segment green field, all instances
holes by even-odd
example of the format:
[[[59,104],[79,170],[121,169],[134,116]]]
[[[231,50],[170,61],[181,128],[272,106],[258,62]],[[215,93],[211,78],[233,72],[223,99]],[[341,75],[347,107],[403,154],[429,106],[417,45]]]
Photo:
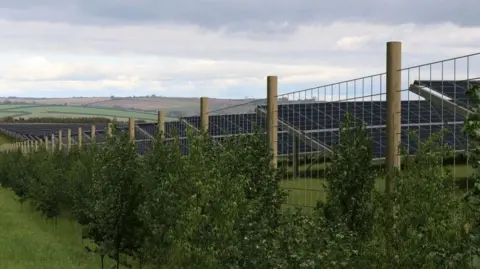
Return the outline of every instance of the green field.
[[[7,143],[11,143],[12,141],[10,138],[0,134],[0,145],[7,144]]]
[[[0,269],[81,269],[100,268],[100,259],[97,255],[85,252],[81,238],[81,227],[74,222],[64,219],[59,219],[56,224],[48,222],[43,219],[27,205],[21,206],[15,199],[15,195],[11,191],[0,188]],[[112,262],[108,260],[108,265],[104,268],[111,268]]]
[[[315,207],[317,201],[325,201],[326,197],[326,192],[324,186],[326,182],[324,178],[315,177],[308,177],[309,173],[304,171],[308,166],[302,166],[299,170],[306,173],[307,176],[302,178],[290,179],[282,181],[280,185],[288,194],[288,196],[285,208],[295,206],[299,206],[309,208]],[[472,175],[472,167],[465,165],[457,165],[455,166],[447,166],[449,170],[453,172],[458,181],[456,182],[460,185],[460,180],[464,180]],[[378,178],[375,185],[377,190],[385,190],[385,185],[384,178]],[[320,170],[324,168],[324,164],[320,164],[315,167]],[[462,186],[467,188],[470,186],[466,185]]]
[[[133,118],[139,120],[156,121],[157,117],[157,114],[152,112],[135,111],[105,108],[98,108],[74,106],[46,105],[22,105],[0,104],[0,117],[5,117],[9,116],[14,117],[21,117],[25,118],[34,117],[98,117],[114,118],[115,117],[120,120],[125,120],[129,118]],[[170,117],[165,120],[172,120]]]

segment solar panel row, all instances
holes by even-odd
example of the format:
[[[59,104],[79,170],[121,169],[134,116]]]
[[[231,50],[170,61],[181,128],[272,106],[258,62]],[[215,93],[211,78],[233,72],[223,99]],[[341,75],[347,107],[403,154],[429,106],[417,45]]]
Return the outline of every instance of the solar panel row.
[[[414,81],[414,85],[422,86],[434,91],[438,93],[443,97],[447,97],[454,101],[455,103],[464,107],[468,107],[468,98],[466,92],[469,88],[476,85],[480,87],[480,81],[477,79],[470,80],[418,80]]]
[[[289,104],[280,105],[278,110],[279,120],[292,127],[301,131],[309,137],[329,147],[337,146],[339,139],[338,127],[346,112],[353,115],[355,119],[361,120],[368,125],[374,142],[374,151],[375,157],[384,157],[386,152],[387,138],[385,126],[387,116],[386,103],[382,101],[363,102],[344,102]],[[442,110],[434,106],[428,101],[403,101],[401,105],[402,111],[402,143],[406,145],[411,153],[416,150],[414,143],[410,143],[406,134],[406,130],[417,130],[422,139],[440,130],[445,122],[451,123],[446,126],[459,134],[461,126],[463,119],[448,110]],[[223,136],[252,133],[256,129],[264,132],[266,128],[266,122],[262,115],[252,113],[244,114],[222,115],[210,115],[209,120],[209,133],[220,141]],[[1,128],[25,135],[42,137],[68,128],[72,129],[72,135],[76,135],[78,127],[83,127],[87,135],[91,126],[87,124],[0,124]],[[182,151],[188,154],[187,125],[200,129],[200,116],[182,118],[181,121],[165,122],[165,138],[170,139],[177,135],[181,136]],[[138,124],[135,134],[138,153],[145,153],[152,145],[151,139],[157,134],[158,124]],[[279,155],[293,154],[293,137],[280,127],[279,123],[278,145]],[[447,143],[464,148],[465,142],[462,135],[455,135],[451,134],[444,137]],[[299,151],[303,153],[315,151],[314,142],[304,139],[299,142]],[[97,142],[105,142],[106,123],[97,127]],[[128,125],[122,125],[118,128],[123,131],[128,131]]]

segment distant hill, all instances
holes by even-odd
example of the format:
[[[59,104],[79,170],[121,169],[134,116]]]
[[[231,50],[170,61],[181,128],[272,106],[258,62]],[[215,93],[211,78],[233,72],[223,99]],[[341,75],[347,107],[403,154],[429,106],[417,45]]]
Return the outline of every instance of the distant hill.
[[[9,97],[0,97],[0,103],[4,105],[17,105],[39,106],[39,107],[52,105],[55,106],[81,107],[88,108],[104,108],[127,111],[154,112],[160,110],[165,110],[169,117],[176,117],[199,115],[200,111],[200,98],[159,97],[152,96],[148,97],[134,97],[120,98],[113,97],[84,97],[62,98],[31,98]],[[211,98],[209,101],[209,107],[213,114],[238,113],[244,113],[253,112],[256,106],[264,103],[263,99],[223,99]]]

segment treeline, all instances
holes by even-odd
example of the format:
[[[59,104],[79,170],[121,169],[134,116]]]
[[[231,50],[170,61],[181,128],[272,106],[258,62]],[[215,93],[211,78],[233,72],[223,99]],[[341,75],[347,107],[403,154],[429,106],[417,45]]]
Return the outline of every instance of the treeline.
[[[341,129],[341,144],[335,149],[327,175],[327,193],[329,198],[310,213],[301,209],[282,212],[281,207],[287,195],[277,184],[284,178],[284,171],[276,169],[270,165],[271,156],[264,135],[240,136],[228,139],[220,146],[208,136],[189,137],[189,156],[181,155],[179,141],[167,142],[158,137],[152,150],[143,157],[139,157],[125,134],[114,136],[101,148],[94,146],[81,150],[73,148],[70,152],[48,152],[41,150],[27,154],[17,152],[3,153],[0,158],[0,174],[1,184],[12,189],[23,203],[28,201],[48,219],[60,217],[62,210],[68,210],[84,228],[83,238],[95,243],[95,251],[103,259],[113,259],[120,265],[138,268],[293,268],[473,268],[472,259],[478,253],[477,220],[480,213],[475,203],[479,195],[472,190],[467,198],[459,194],[453,176],[442,165],[442,159],[452,152],[439,145],[440,134],[421,144],[417,156],[406,160],[402,173],[396,175],[396,194],[391,196],[374,189],[375,179],[383,176],[371,163],[373,144],[365,127],[356,127],[347,119]]]
[[[0,178],[2,186],[11,188],[22,203],[29,202],[48,219],[58,218],[64,210],[70,212],[84,228],[83,237],[96,244],[94,252],[99,255],[102,267],[104,259],[113,259],[120,266],[140,268],[184,268],[201,269],[234,268],[285,269],[396,268],[400,269],[475,268],[475,257],[479,255],[480,183],[478,174],[480,161],[480,99],[472,96],[472,113],[466,121],[465,133],[469,136],[472,165],[476,171],[473,178],[477,184],[465,192],[460,191],[450,170],[442,165],[444,159],[453,155],[452,149],[440,144],[442,133],[435,134],[429,140],[419,143],[417,155],[405,158],[401,171],[390,175],[396,182],[393,193],[385,193],[374,188],[376,180],[387,176],[372,166],[373,142],[365,125],[355,124],[348,115],[340,129],[340,142],[333,152],[326,176],[327,201],[319,202],[314,210],[281,210],[288,194],[278,186],[284,180],[286,171],[271,166],[271,154],[264,134],[244,135],[228,138],[220,145],[207,135],[189,136],[189,153],[186,157],[180,150],[180,140],[164,141],[159,134],[151,151],[140,158],[126,134],[116,135],[108,139],[106,145],[53,153],[41,150],[25,154],[18,152],[1,153],[0,158]]]
[[[27,118],[19,117],[18,118],[9,116],[0,118],[0,122],[11,123],[81,123],[94,124],[99,123],[122,122],[117,119],[113,119],[104,117],[66,117],[62,118],[54,117],[31,117]],[[145,123],[145,120],[136,120],[136,123]]]

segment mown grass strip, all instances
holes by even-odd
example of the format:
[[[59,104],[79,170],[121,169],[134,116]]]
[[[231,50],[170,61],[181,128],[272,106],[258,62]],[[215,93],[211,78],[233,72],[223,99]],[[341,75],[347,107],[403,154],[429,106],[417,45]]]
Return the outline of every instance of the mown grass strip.
[[[99,256],[94,254],[85,252],[81,238],[81,227],[75,222],[60,218],[56,221],[47,221],[41,218],[38,213],[34,212],[29,205],[22,206],[16,200],[14,194],[10,191],[0,187],[0,269],[63,269],[67,268],[72,269],[83,269],[100,268],[100,260]],[[108,261],[108,267],[104,268],[109,268],[114,264]]]

